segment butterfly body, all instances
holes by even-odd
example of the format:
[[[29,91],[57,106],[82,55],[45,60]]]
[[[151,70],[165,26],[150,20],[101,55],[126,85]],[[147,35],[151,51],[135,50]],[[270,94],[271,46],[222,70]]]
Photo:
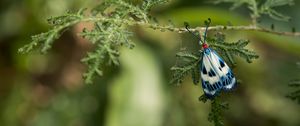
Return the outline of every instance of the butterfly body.
[[[199,40],[199,44],[202,45],[203,51],[202,59],[202,63],[200,67],[200,71],[201,81],[204,93],[207,97],[211,99],[215,97],[221,90],[228,91],[234,88],[236,84],[236,79],[233,73],[229,67],[224,61],[213,49],[209,48],[208,44],[206,42],[207,33],[210,22],[211,24],[211,20],[209,17],[208,21],[205,21],[206,27],[203,37],[205,39],[201,39],[201,36],[199,36]],[[198,36],[189,30],[188,25],[186,25],[186,27],[187,31],[191,33],[196,37],[198,38]]]
[[[232,89],[236,84],[236,78],[235,78],[233,73],[226,63],[224,61],[213,49],[209,48],[207,44],[205,42],[202,46],[204,50],[203,52],[202,63],[200,69],[201,80],[203,89],[205,94],[208,98],[212,98],[218,94],[221,90],[223,90],[227,91]]]

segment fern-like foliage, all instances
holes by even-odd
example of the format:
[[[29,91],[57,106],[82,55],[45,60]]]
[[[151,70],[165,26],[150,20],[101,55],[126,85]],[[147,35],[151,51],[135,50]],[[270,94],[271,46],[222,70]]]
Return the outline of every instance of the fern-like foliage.
[[[211,110],[208,115],[208,121],[213,123],[214,125],[215,126],[224,126],[224,120],[223,116],[224,112],[225,111],[229,109],[229,104],[227,102],[221,101],[220,97],[217,97],[210,101],[211,103]],[[204,102],[202,103],[206,103],[208,100],[205,95],[203,95],[199,97],[199,101]]]
[[[300,105],[300,79],[297,79],[290,81],[288,85],[289,87],[293,89],[293,90],[292,92],[285,96],[288,98],[296,102]],[[300,68],[300,63],[297,63],[298,68]]]
[[[263,14],[269,15],[270,17],[276,20],[281,20],[286,21],[290,20],[290,17],[280,13],[273,8],[286,5],[293,5],[294,3],[294,1],[292,0],[266,0],[264,4],[262,4],[259,10],[260,13]]]
[[[210,46],[219,52],[221,52],[218,54],[220,54],[224,57],[226,57],[229,62],[233,65],[235,65],[234,56],[235,55],[240,57],[244,59],[249,63],[251,63],[253,59],[257,59],[259,56],[254,52],[245,48],[249,43],[249,40],[247,40],[241,39],[236,42],[230,42],[232,43],[226,42],[225,41],[225,35],[219,33],[217,34],[216,35],[216,39],[209,39],[209,42]]]
[[[192,53],[185,51],[183,52],[179,52],[175,55],[178,57],[178,61],[179,63],[171,68],[172,71],[174,71],[173,77],[171,81],[171,83],[173,83],[178,85],[183,82],[184,77],[191,73],[194,84],[197,84],[199,81],[200,76],[199,73],[199,67],[202,54],[201,52],[197,53]]]
[[[46,53],[52,46],[55,40],[56,40],[67,30],[73,26],[81,22],[93,22],[95,26],[91,29],[85,29],[79,34],[84,38],[90,41],[94,46],[94,51],[88,52],[86,57],[81,60],[87,65],[87,72],[83,75],[86,83],[92,83],[94,78],[98,75],[102,76],[103,72],[102,69],[103,65],[108,64],[118,65],[119,50],[120,46],[125,46],[131,49],[135,46],[134,45],[130,38],[132,34],[129,30],[129,26],[146,23],[150,21],[148,14],[150,10],[153,6],[161,4],[166,2],[166,0],[146,0],[142,3],[135,4],[121,0],[106,0],[98,5],[90,11],[86,11],[86,9],[82,9],[76,12],[67,12],[66,14],[48,19],[48,23],[52,26],[52,29],[47,32],[39,34],[32,36],[32,42],[19,49],[19,53],[29,53],[34,50],[38,50],[42,53]],[[148,24],[148,27],[152,27],[156,25]]]
[[[77,12],[68,12],[65,14],[61,16],[55,17],[48,19],[48,22],[53,28],[47,32],[38,34],[33,36],[32,37],[32,42],[19,49],[19,52],[24,53],[28,53],[32,51],[37,48],[40,52],[45,53],[51,48],[54,41],[59,38],[64,31],[71,26],[78,23],[84,18],[83,15],[84,9],[82,9]]]
[[[217,33],[216,38],[208,38],[208,43],[211,48],[215,49],[218,53],[224,57],[233,65],[235,65],[234,56],[238,56],[244,59],[249,63],[251,63],[253,59],[257,59],[259,57],[256,53],[245,48],[248,45],[249,41],[247,40],[242,40],[242,39],[232,43],[226,42],[225,41],[225,36],[223,35],[218,34]],[[202,50],[198,50],[200,51],[195,53],[184,51],[186,52],[180,52],[176,55],[178,59],[176,64],[171,69],[173,72],[173,77],[171,81],[171,83],[178,85],[180,84],[187,75],[191,75],[191,76],[195,85],[196,84],[198,83],[200,78],[200,73],[199,69],[201,64],[202,54]]]
[[[287,21],[291,18],[290,17],[283,14],[274,9],[277,7],[287,5],[293,5],[295,1],[291,0],[263,0],[265,1],[257,0],[214,0],[215,5],[216,4],[224,2],[232,3],[233,4],[231,8],[232,9],[234,9],[239,7],[242,5],[246,4],[248,7],[252,12],[251,14],[252,18],[256,18],[254,19],[261,17],[262,14],[267,15],[276,20]]]
[[[287,97],[293,100],[299,104],[300,104],[300,80],[293,80],[295,81],[291,81],[289,84],[289,88],[290,87],[294,89],[294,91],[287,95]]]
[[[229,109],[229,104],[225,102],[222,102],[220,99],[216,98],[215,99],[211,101],[211,110],[208,116],[208,121],[214,123],[215,126],[224,126],[224,122],[223,115],[225,110]]]
[[[166,3],[168,0],[146,0],[135,2],[128,0],[105,0],[91,9],[81,9],[77,11],[71,11],[60,16],[48,18],[48,22],[51,27],[49,31],[32,36],[32,41],[28,44],[19,49],[19,53],[29,53],[36,50],[42,53],[47,53],[54,43],[64,32],[80,22],[92,22],[94,26],[92,29],[85,28],[79,35],[88,40],[92,43],[94,47],[81,61],[86,64],[87,69],[83,76],[86,83],[93,83],[94,77],[103,75],[103,69],[104,65],[119,65],[118,59],[120,54],[119,49],[122,45],[132,49],[134,45],[130,38],[132,34],[130,30],[130,26],[141,25],[157,30],[163,31],[167,30],[182,33],[186,30],[185,29],[175,27],[171,22],[169,25],[163,26],[154,21],[150,18],[149,13],[152,7]],[[290,18],[275,10],[276,6],[293,5],[293,0],[266,0],[262,1],[254,0],[214,0],[215,3],[228,2],[233,3],[232,9],[239,7],[245,4],[252,11],[251,15],[254,25],[256,24],[256,19],[263,15],[268,15],[273,19],[286,21]],[[257,54],[245,48],[249,42],[248,40],[239,40],[236,42],[225,42],[225,36],[221,34],[217,34],[214,38],[208,38],[208,44],[220,54],[226,60],[233,65],[235,64],[234,57],[238,56],[250,63],[254,59],[258,58]],[[176,84],[180,84],[186,76],[191,75],[194,84],[198,84],[200,77],[199,67],[201,64],[202,51],[200,50],[197,52],[190,52],[186,51],[177,53],[178,60],[177,64],[170,69],[174,72],[171,82]],[[218,98],[211,101],[211,111],[209,115],[208,120],[218,126],[224,125],[222,115],[224,110],[228,109],[228,104],[223,102]],[[299,90],[287,96],[299,102]],[[203,94],[199,99],[200,101],[205,102],[208,100]]]
[[[173,77],[171,81],[171,83],[178,85],[182,83],[183,79],[188,75],[190,74],[193,80],[193,84],[198,84],[200,79],[200,69],[202,57],[202,50],[198,50],[200,51],[195,53],[188,52],[186,51],[177,53],[176,55],[178,59],[176,65],[171,68],[173,72]],[[245,48],[248,45],[249,41],[247,40],[239,40],[236,42],[231,43],[225,42],[225,35],[219,33],[215,35],[215,38],[209,38],[207,39],[209,44],[211,48],[215,49],[220,54],[224,57],[226,57],[229,62],[233,65],[235,64],[234,57],[234,56],[238,56],[244,59],[249,63],[251,63],[253,59],[255,59],[259,57],[256,53]],[[222,126],[224,125],[223,120],[223,111],[227,109],[228,109],[228,104],[220,101],[218,97],[217,97],[212,100],[211,101],[211,111],[208,116],[208,120],[213,123],[214,123],[215,126]],[[208,99],[205,95],[201,95],[203,96],[199,97],[199,101],[201,101],[205,103]]]

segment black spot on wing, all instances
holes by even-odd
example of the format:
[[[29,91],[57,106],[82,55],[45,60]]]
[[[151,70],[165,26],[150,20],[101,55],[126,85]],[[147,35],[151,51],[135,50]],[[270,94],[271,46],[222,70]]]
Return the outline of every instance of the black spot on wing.
[[[205,84],[208,85],[209,85],[209,81],[205,81]]]
[[[213,90],[211,86],[212,85],[206,85],[208,86],[208,90],[211,91]]]
[[[215,84],[212,85],[215,91],[217,88]]]
[[[214,82],[216,83],[212,84],[207,85],[207,89],[211,92],[212,91],[218,91],[224,87],[222,86],[220,81],[217,81],[219,82]]]
[[[223,86],[226,86],[232,83],[234,76],[232,72],[231,71],[229,72],[224,76],[221,77],[221,80],[220,80]]]
[[[219,60],[220,66],[223,68],[225,65],[224,60],[223,62],[220,58]]]
[[[221,78],[221,82],[223,86],[226,86],[227,85],[226,80],[227,78],[223,76]]]
[[[217,90],[221,89],[222,87],[221,83],[220,82],[219,80],[218,82],[214,83],[215,86]]]
[[[216,86],[209,83],[209,81],[202,81],[202,85],[204,89],[206,89],[211,92],[212,90],[213,92],[216,88]]]
[[[207,88],[206,81],[202,80],[201,79],[202,85],[203,88]]]
[[[222,83],[219,81],[218,80],[217,85],[220,87],[222,87]]]
[[[225,79],[225,84],[223,84],[227,86],[229,84],[228,79],[228,78]]]
[[[205,67],[203,65],[202,68],[202,72],[203,74],[207,74],[207,71]]]
[[[234,78],[234,76],[232,72],[231,71],[226,74],[227,78],[232,79]]]
[[[211,69],[208,74],[210,78],[211,77],[216,76],[216,75],[215,71]]]
[[[214,72],[211,68],[210,72],[211,70],[212,76],[216,76],[215,70]]]

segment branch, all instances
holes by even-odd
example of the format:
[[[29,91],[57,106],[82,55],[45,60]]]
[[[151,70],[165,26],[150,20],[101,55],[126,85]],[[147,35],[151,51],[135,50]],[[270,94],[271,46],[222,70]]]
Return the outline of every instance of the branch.
[[[129,26],[140,25],[146,27],[152,28],[153,29],[157,29],[163,31],[170,30],[168,31],[173,31],[179,33],[184,33],[188,31],[184,28],[177,28],[173,26],[168,26],[160,25],[143,21],[128,20],[124,19],[125,20],[120,20],[112,18],[108,18],[104,16],[87,16],[85,17],[83,16],[69,23],[59,26],[56,28],[54,33],[57,33],[64,30],[66,28],[81,22],[113,22],[119,24],[126,24]],[[288,36],[300,37],[300,32],[280,32],[263,28],[256,26],[252,25],[244,26],[226,26],[219,25],[215,26],[212,26],[208,28],[209,31],[228,30],[250,31],[255,31],[264,32],[272,34]],[[29,52],[33,47],[38,45],[38,42],[34,42],[20,49],[19,52]],[[195,28],[191,28],[190,31],[197,31],[202,32],[204,31],[206,27],[197,27]],[[48,47],[43,48],[42,52],[46,52],[50,47],[46,46]],[[47,43],[45,44],[50,44],[51,42],[51,41]],[[58,36],[54,37],[58,39]]]
[[[296,37],[300,37],[300,32],[281,32],[267,29],[256,26],[250,25],[246,26],[226,26],[218,25],[216,26],[211,26],[207,29],[210,31],[227,30],[252,31],[255,31],[264,32],[277,35],[290,36]],[[184,28],[178,28],[171,26],[166,26],[155,24],[150,23],[142,21],[136,22],[137,21],[126,20],[122,20],[121,22],[126,24],[131,25],[139,25],[155,29],[159,29],[159,30],[163,31],[167,30],[176,32],[181,33],[189,32]],[[106,17],[102,17],[101,16],[97,17],[89,17],[81,20],[84,22],[87,21],[87,22],[92,21],[92,22],[101,21],[108,21],[119,22],[121,21],[113,19],[107,19]],[[205,30],[206,27],[197,27],[195,28],[191,28],[190,31],[197,31],[201,32]]]
[[[230,30],[247,31],[255,31],[264,32],[277,35],[290,36],[296,37],[300,37],[300,32],[281,32],[267,29],[251,25],[245,26],[224,26],[218,25],[216,26],[211,26],[207,29],[210,31],[226,30]],[[149,24],[141,23],[136,23],[138,24],[150,27],[151,28],[163,30],[167,30],[174,31],[179,33],[183,33],[188,32],[185,28],[172,28],[168,26],[161,26]],[[190,31],[197,31],[202,32],[204,31],[206,27],[197,27],[195,28],[191,28]]]
[[[255,31],[264,32],[272,34],[288,36],[300,37],[300,32],[281,32],[267,29],[255,26],[250,25],[248,26],[214,26],[209,28],[208,30],[214,30],[212,31],[222,30],[232,30],[249,31]],[[201,31],[205,30],[205,27],[196,27],[198,28],[194,28],[197,29],[199,31]]]

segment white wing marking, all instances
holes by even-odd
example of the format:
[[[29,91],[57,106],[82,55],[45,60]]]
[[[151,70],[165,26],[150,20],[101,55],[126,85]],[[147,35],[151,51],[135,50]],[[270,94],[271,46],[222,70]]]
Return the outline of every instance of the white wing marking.
[[[205,86],[207,86],[207,87],[203,87],[205,94],[213,96],[221,89],[223,88],[225,90],[229,90],[233,88],[236,82],[236,80],[234,76],[229,78],[228,75],[228,73],[233,74],[228,66],[218,55],[214,50],[210,49],[208,49],[204,51],[209,51],[208,53],[204,53],[203,55],[201,71],[201,75],[202,83],[205,83],[206,81],[206,84],[202,84]],[[222,88],[208,89],[212,87],[208,87],[209,86],[216,86],[217,81],[218,82],[222,83],[222,82],[221,78],[226,79],[231,79],[231,83],[223,86]],[[209,72],[211,72],[212,71],[216,74],[213,76],[209,76]],[[204,67],[205,70],[206,68],[206,74],[203,73],[202,67]],[[221,67],[221,63],[222,61],[222,65]],[[207,85],[207,83],[208,82],[209,85]]]

